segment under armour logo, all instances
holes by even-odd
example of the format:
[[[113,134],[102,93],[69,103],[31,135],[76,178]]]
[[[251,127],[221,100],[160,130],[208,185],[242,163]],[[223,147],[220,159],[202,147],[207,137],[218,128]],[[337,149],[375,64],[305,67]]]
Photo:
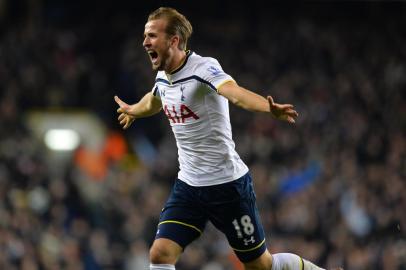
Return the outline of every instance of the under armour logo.
[[[250,245],[249,244],[249,243],[253,243],[251,244],[255,243],[255,239],[254,236],[250,236],[252,237],[249,239],[243,239],[245,247],[246,246]]]
[[[220,69],[214,66],[210,66],[207,70],[213,74],[211,75],[215,75],[213,76],[217,75],[222,72]]]

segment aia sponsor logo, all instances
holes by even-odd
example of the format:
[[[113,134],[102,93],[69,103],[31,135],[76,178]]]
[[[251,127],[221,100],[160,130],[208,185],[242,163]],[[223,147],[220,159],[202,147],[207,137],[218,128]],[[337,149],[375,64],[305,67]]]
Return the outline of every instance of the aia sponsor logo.
[[[185,121],[189,118],[191,118],[195,120],[199,119],[199,118],[190,108],[183,104],[182,104],[177,108],[173,105],[169,105],[169,106],[165,104],[163,109],[170,122],[175,123],[173,124],[180,123],[185,123]]]

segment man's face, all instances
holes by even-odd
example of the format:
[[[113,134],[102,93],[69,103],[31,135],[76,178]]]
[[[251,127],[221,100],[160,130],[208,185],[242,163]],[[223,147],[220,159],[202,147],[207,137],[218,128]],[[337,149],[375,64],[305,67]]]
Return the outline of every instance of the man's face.
[[[149,56],[151,61],[153,70],[166,70],[170,62],[171,56],[171,52],[170,39],[167,35],[165,31],[167,22],[161,18],[156,20],[152,20],[147,22],[145,26],[144,34],[144,38],[143,45]]]

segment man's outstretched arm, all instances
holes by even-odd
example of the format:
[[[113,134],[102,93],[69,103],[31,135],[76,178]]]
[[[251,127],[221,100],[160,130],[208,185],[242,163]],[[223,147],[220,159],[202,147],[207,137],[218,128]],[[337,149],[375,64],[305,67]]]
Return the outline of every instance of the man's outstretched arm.
[[[219,94],[225,97],[232,103],[242,108],[250,111],[270,113],[274,117],[277,119],[287,121],[291,123],[295,123],[295,119],[299,114],[294,110],[294,106],[290,104],[279,104],[274,102],[272,97],[268,96],[266,98],[240,86],[236,83],[232,81],[222,84],[218,90]]]
[[[132,123],[136,118],[141,118],[151,116],[157,113],[161,110],[162,106],[161,101],[157,98],[149,91],[139,102],[134,104],[130,105],[126,103],[116,96],[114,98],[119,107],[116,111],[120,114],[118,118],[122,126],[123,124],[123,129],[127,129]]]

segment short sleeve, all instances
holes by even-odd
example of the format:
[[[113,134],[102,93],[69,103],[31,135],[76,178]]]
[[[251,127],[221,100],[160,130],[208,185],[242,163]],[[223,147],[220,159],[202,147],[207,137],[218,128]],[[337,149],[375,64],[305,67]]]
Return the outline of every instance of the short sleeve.
[[[152,92],[153,96],[154,96],[159,99],[161,99],[161,93],[159,89],[159,87],[155,82],[155,84],[151,92]]]
[[[213,58],[206,58],[207,61],[203,62],[200,66],[199,64],[198,72],[202,79],[208,82],[216,88],[216,91],[223,84],[229,81],[234,81],[234,80],[231,76],[224,72],[221,66],[217,60]]]
[[[155,78],[155,83],[151,92],[152,92],[153,95],[160,100],[161,100],[161,91],[162,85],[160,86],[159,82],[165,81],[163,77],[164,77],[164,72],[162,71],[158,71]],[[166,83],[168,83],[167,81]]]

